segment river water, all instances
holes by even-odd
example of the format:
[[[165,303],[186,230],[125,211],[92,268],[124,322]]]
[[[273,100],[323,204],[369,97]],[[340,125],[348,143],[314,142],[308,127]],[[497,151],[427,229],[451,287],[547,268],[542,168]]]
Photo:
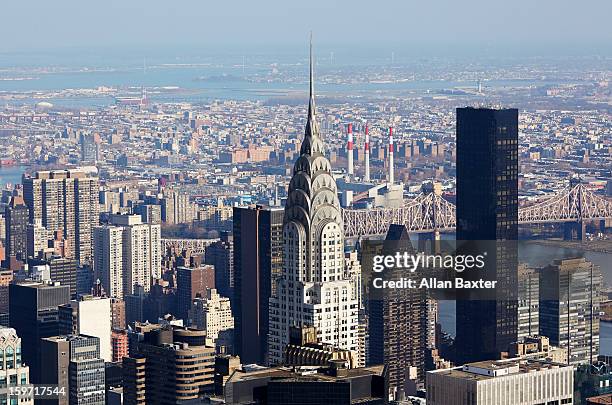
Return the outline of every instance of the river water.
[[[574,249],[559,247],[554,247],[538,245],[533,243],[527,243],[519,242],[519,260],[523,263],[527,263],[532,267],[543,267],[557,259],[576,257],[584,255],[585,258],[597,265],[599,265],[606,285],[612,285],[612,254],[595,252],[584,252]],[[439,319],[443,329],[453,337],[456,331],[455,322],[455,305],[454,301],[442,301],[440,305]],[[600,333],[600,354],[612,355],[612,323],[608,323],[602,322]]]

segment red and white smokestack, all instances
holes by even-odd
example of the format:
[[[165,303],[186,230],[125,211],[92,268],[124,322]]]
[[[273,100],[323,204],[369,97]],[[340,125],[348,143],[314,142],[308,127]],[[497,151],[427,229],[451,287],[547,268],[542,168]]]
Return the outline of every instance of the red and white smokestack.
[[[393,127],[389,127],[389,171],[388,182],[391,184],[395,183],[394,182],[394,148],[393,131]]]
[[[347,151],[348,171],[348,175],[351,176],[354,174],[353,163],[353,141],[352,124],[349,123],[347,127],[348,140],[347,145]]]
[[[369,134],[369,129],[367,124],[366,123],[365,130],[365,143],[364,147],[365,159],[365,171],[364,180],[367,182],[371,181],[370,180],[370,160],[369,162],[370,156]]]

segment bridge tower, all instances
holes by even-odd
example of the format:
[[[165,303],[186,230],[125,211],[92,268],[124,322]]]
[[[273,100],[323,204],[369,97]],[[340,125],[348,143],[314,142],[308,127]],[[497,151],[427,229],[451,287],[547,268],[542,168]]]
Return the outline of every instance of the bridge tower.
[[[432,225],[432,232],[418,233],[418,250],[432,254],[439,253],[440,251],[440,225],[437,219],[438,214],[437,209],[436,199],[441,198],[442,192],[441,184],[436,182],[423,183],[421,190],[425,197],[425,199],[431,199],[431,209],[427,210],[427,204],[422,204],[421,208],[423,216],[428,216]]]
[[[570,179],[570,190],[568,194],[568,206],[571,211],[575,205],[578,217],[577,221],[567,222],[564,225],[564,240],[584,240],[586,233],[586,226],[583,217],[583,211],[582,206],[584,190],[581,181],[580,177],[574,177]]]

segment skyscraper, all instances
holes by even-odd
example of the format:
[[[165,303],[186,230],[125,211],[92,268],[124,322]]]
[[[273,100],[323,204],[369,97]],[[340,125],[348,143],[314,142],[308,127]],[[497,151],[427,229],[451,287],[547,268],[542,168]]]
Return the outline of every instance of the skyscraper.
[[[111,304],[111,299],[107,298],[88,296],[83,296],[59,307],[59,324],[60,322],[59,334],[64,335],[87,335],[99,338],[99,348],[100,356],[104,361],[108,362],[112,361],[111,336],[112,325]]]
[[[525,265],[520,265],[518,269],[518,339],[539,334],[539,273],[534,269],[530,268]]]
[[[54,336],[42,339],[40,343],[41,359],[45,366],[41,371],[41,382],[47,384],[56,384],[67,388],[66,396],[60,396],[59,401],[55,402],[59,405],[105,405],[105,369],[104,360],[100,357],[99,338],[85,335],[69,335],[67,336]]]
[[[186,267],[177,267],[177,316],[185,320],[188,320],[188,312],[191,307],[193,301],[197,296],[201,297],[205,297],[207,293],[207,289],[212,289],[215,285],[215,277],[214,268],[208,264],[203,266],[194,268]]]
[[[21,339],[13,328],[0,327],[0,352],[2,355],[0,358],[0,385],[4,389],[8,386],[16,387],[30,383],[29,372],[29,366],[23,363],[21,353]],[[9,397],[5,392],[0,395],[0,403],[7,404],[12,404],[29,405],[33,404],[33,398],[25,396],[13,397],[9,400]]]
[[[161,229],[159,224],[143,224],[139,215],[111,215],[110,224],[94,227],[94,237],[95,253],[94,268],[95,278],[99,278],[104,289],[112,298],[121,298],[125,295],[132,294],[136,285],[142,286],[146,292],[150,290],[152,279],[161,277]]]
[[[235,323],[234,347],[236,352],[241,358],[244,364],[254,363],[266,364],[268,325],[268,316],[269,300],[273,293],[274,281],[282,271],[282,238],[283,208],[253,206],[251,207],[235,207],[233,215],[234,257],[235,272],[234,285],[234,294],[232,305]]]
[[[540,334],[549,337],[551,344],[566,349],[568,355],[567,364],[575,364],[596,362],[599,351],[599,297],[602,280],[602,276],[599,266],[595,265],[584,258],[558,260],[540,271]]]
[[[31,374],[32,383],[38,383],[40,374],[40,347],[39,343],[41,338],[58,335],[59,328],[58,313],[58,306],[65,304],[69,301],[69,287],[65,286],[31,282],[17,284],[11,284],[9,289],[10,311],[10,324],[22,338],[22,353],[24,362],[32,367]]]
[[[99,181],[96,168],[85,168],[81,169],[39,171],[23,177],[24,199],[29,209],[29,222],[33,224],[40,222],[49,232],[62,231],[68,243],[70,255],[81,263],[91,262],[93,253],[92,238],[93,227],[97,226],[99,222],[99,205],[98,201]]]
[[[23,196],[13,196],[5,210],[6,250],[6,258],[14,257],[24,261],[27,257],[27,243],[28,209],[24,202]]]
[[[234,244],[233,235],[228,232],[222,232],[219,240],[206,248],[205,255],[205,262],[214,266],[215,272],[215,287],[221,295],[229,298],[233,298],[234,279]]]
[[[397,396],[403,390],[406,378],[406,370],[411,367],[416,368],[419,381],[423,384],[425,376],[425,353],[427,346],[427,295],[425,289],[391,289],[387,292],[371,296],[369,302],[369,355],[371,364],[383,364],[387,367],[389,395]],[[398,252],[403,253],[414,254],[406,226],[393,224],[389,228],[383,247],[382,254],[387,255],[394,255]],[[400,269],[387,269],[400,273]],[[403,275],[398,274],[397,280]]]
[[[66,258],[58,256],[51,256],[45,259],[32,259],[28,261],[30,266],[48,266],[49,270],[49,275],[50,281],[59,283],[63,285],[69,286],[71,298],[76,298],[77,292],[77,263],[75,259]]]
[[[489,300],[459,299],[456,308],[456,362],[461,363],[497,358],[500,352],[507,350],[509,344],[516,341],[518,325],[516,292],[517,278],[517,253],[514,243],[518,238],[518,109],[497,110],[481,108],[457,108],[457,210],[457,241],[499,241],[495,250],[489,253],[487,261],[494,264],[494,278],[498,281],[497,292],[505,291],[508,295],[505,299]]]
[[[325,157],[324,144],[320,134],[316,118],[313,84],[313,64],[311,43],[310,68],[310,96],[305,135],[300,148],[300,156],[295,163],[288,189],[288,198],[284,209],[283,228],[283,273],[278,279],[275,293],[270,300],[269,316],[268,349],[270,364],[282,364],[286,347],[289,343],[289,331],[291,326],[315,326],[320,342],[333,344],[340,348],[357,352],[358,306],[357,293],[350,278],[346,277],[344,270],[344,249],[343,222],[336,184],[329,160]]]

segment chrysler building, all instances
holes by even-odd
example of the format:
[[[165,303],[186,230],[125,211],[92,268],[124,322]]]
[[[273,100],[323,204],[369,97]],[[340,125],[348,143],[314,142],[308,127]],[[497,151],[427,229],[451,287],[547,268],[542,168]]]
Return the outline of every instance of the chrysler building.
[[[316,326],[318,341],[357,353],[358,347],[357,331],[358,325],[358,293],[351,279],[353,275],[344,268],[344,242],[342,218],[336,183],[332,174],[330,162],[325,156],[324,145],[316,119],[313,83],[312,40],[310,46],[310,93],[307,122],[299,157],[294,165],[292,178],[289,184],[288,195],[284,211],[283,230],[283,247],[284,261],[282,274],[277,280],[276,295],[270,298],[269,327],[269,365],[283,364],[285,348],[289,341],[289,327],[294,326]]]

